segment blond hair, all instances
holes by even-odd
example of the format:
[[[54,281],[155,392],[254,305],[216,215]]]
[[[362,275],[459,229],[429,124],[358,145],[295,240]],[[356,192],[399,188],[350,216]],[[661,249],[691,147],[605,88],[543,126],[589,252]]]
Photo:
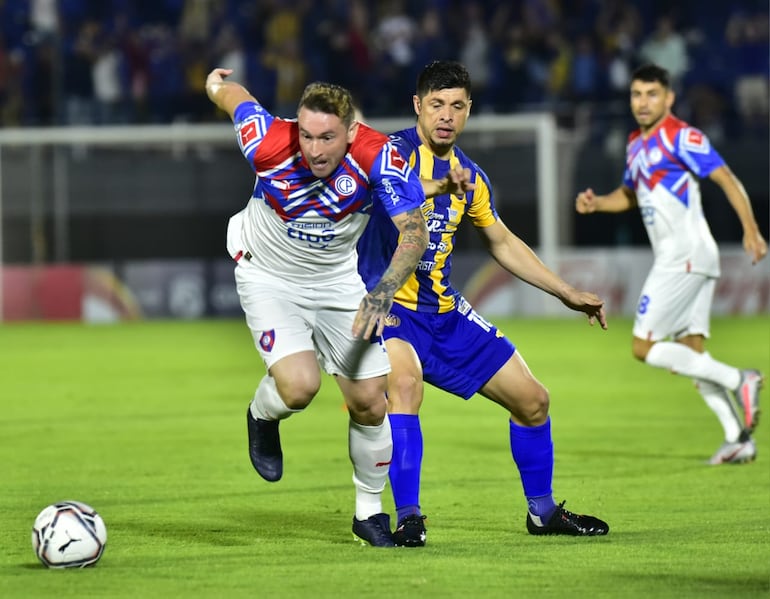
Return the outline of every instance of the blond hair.
[[[309,110],[338,116],[344,125],[348,127],[352,124],[355,118],[355,109],[351,93],[344,87],[334,84],[323,82],[316,82],[306,85],[298,105],[298,110],[304,107]]]

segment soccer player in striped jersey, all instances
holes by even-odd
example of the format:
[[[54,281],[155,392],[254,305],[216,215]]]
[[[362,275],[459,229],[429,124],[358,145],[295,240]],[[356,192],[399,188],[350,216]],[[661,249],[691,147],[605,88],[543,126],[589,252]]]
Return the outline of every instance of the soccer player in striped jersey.
[[[429,244],[416,269],[395,296],[384,332],[392,370],[388,377],[388,409],[394,443],[390,480],[399,519],[393,538],[398,546],[418,547],[425,545],[426,531],[419,496],[423,444],[419,417],[424,381],[466,400],[477,393],[504,407],[510,414],[508,429],[511,453],[520,473],[528,506],[526,525],[530,534],[606,535],[610,527],[598,518],[571,513],[553,500],[552,485],[554,462],[548,392],[528,368],[519,350],[496,327],[479,315],[450,283],[451,260],[457,228],[464,217],[470,219],[496,261],[510,273],[560,299],[569,308],[586,313],[592,325],[596,320],[606,329],[603,300],[594,294],[573,288],[543,264],[531,249],[501,221],[494,207],[492,188],[486,174],[454,144],[464,129],[471,107],[471,79],[464,65],[453,61],[436,61],[425,67],[418,77],[413,104],[418,119],[415,127],[392,134],[391,138],[421,178],[427,198],[423,208],[430,235]],[[376,283],[400,235],[382,210],[375,207],[369,224],[359,243],[359,269],[369,288]]]
[[[307,407],[321,387],[321,368],[335,377],[349,410],[348,443],[356,495],[353,534],[360,540],[375,546],[394,547],[388,514],[383,513],[381,495],[386,483],[393,444],[386,414],[386,376],[391,367],[380,335],[394,295],[414,269],[427,244],[427,228],[420,208],[425,198],[418,178],[386,136],[356,121],[351,94],[344,88],[326,83],[308,84],[299,103],[296,120],[275,118],[241,85],[224,79],[232,71],[215,68],[206,79],[208,98],[233,119],[241,151],[256,174],[255,187],[245,209],[230,219],[227,235],[228,251],[236,263],[235,274],[238,295],[256,346],[269,372],[260,382],[247,412],[250,460],[259,474],[270,482],[282,478],[283,464],[278,422]],[[357,270],[355,246],[374,207],[383,212],[400,237],[375,285],[367,291]]]
[[[641,291],[633,328],[632,353],[638,360],[692,379],[707,405],[715,414],[723,427],[725,440],[708,462],[712,465],[753,461],[757,449],[751,436],[759,415],[759,393],[764,378],[758,370],[737,368],[714,359],[705,349],[705,341],[709,336],[711,306],[720,269],[718,248],[703,213],[698,178],[707,177],[720,186],[743,226],[743,247],[754,264],[767,255],[767,244],[760,232],[746,191],[703,132],[676,118],[671,112],[675,98],[666,69],[651,64],[641,66],[633,73],[630,89],[630,107],[639,128],[630,134],[626,150],[626,165],[622,185],[606,195],[597,195],[590,188],[576,195],[576,211],[582,214],[597,212],[619,212],[638,207],[652,246],[654,263]]]

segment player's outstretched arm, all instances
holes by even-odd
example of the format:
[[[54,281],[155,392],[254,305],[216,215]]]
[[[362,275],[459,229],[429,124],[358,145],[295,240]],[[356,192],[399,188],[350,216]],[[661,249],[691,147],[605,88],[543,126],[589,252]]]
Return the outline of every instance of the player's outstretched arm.
[[[206,92],[210,100],[220,109],[227,113],[230,118],[233,118],[234,112],[238,105],[246,101],[256,101],[254,97],[242,86],[235,82],[224,80],[232,73],[232,69],[215,68],[208,74],[205,85]]]
[[[637,206],[637,199],[634,191],[626,186],[621,186],[610,193],[606,195],[596,195],[591,188],[586,189],[578,194],[575,201],[576,211],[581,214],[589,214],[595,212],[622,212],[633,208]]]
[[[726,165],[713,170],[709,177],[720,186],[738,216],[743,228],[743,248],[751,258],[754,265],[767,255],[768,248],[767,243],[761,234],[753,212],[750,200],[741,182]]]
[[[604,301],[596,294],[575,289],[547,267],[527,244],[509,230],[503,222],[499,220],[493,224],[478,230],[489,252],[500,265],[514,276],[558,298],[567,307],[586,314],[592,326],[597,320],[603,329],[607,329]]]
[[[428,244],[429,236],[424,216],[418,207],[396,215],[392,220],[400,233],[399,240],[388,267],[375,288],[363,298],[354,322],[353,335],[357,338],[370,338],[373,332],[379,336],[383,331],[386,317],[392,304],[395,294],[404,284],[414,271]]]

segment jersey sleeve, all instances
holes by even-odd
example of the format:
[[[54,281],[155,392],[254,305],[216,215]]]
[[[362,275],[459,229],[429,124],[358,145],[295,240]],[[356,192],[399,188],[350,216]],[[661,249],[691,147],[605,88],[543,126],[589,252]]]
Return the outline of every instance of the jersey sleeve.
[[[248,101],[240,104],[236,107],[233,117],[234,127],[237,134],[238,143],[242,153],[255,170],[254,155],[265,137],[270,126],[274,120],[273,116],[264,109],[259,103]]]
[[[383,145],[381,150],[374,160],[369,175],[373,198],[380,203],[391,218],[410,209],[419,208],[425,200],[423,189],[416,172],[409,165],[407,160],[392,142],[389,141]]]
[[[417,146],[410,139],[407,134],[410,130],[405,130],[396,132],[389,135],[390,143],[398,150],[401,155],[409,161],[412,161],[413,157],[416,153]]]
[[[696,175],[701,178],[706,177],[712,172],[725,164],[724,160],[711,144],[709,138],[699,129],[692,127],[685,127],[679,130],[675,144],[677,155],[682,162]]]
[[[467,211],[468,216],[476,227],[486,227],[495,223],[498,219],[498,215],[494,206],[494,202],[492,186],[486,173],[482,170],[474,163],[475,175],[475,182],[476,187],[474,191],[471,203]]]

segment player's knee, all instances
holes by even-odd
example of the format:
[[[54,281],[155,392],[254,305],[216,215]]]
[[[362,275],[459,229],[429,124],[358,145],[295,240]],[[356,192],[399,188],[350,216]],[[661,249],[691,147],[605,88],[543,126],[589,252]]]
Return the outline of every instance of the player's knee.
[[[420,378],[411,373],[405,373],[401,374],[391,374],[388,378],[388,386],[389,412],[416,414],[418,413],[422,399],[422,387],[423,383]]]
[[[526,401],[520,402],[518,409],[510,411],[518,423],[524,426],[538,426],[543,424],[547,421],[550,405],[550,397],[547,389],[540,384],[536,384],[528,395]]]
[[[292,410],[300,410],[307,407],[318,392],[320,388],[320,379],[316,380],[312,377],[304,377],[300,376],[289,381],[285,381],[278,385],[278,389],[282,399],[288,408]]]
[[[639,339],[635,338],[632,344],[632,356],[636,359],[643,362],[645,361],[650,348],[651,344]]]

